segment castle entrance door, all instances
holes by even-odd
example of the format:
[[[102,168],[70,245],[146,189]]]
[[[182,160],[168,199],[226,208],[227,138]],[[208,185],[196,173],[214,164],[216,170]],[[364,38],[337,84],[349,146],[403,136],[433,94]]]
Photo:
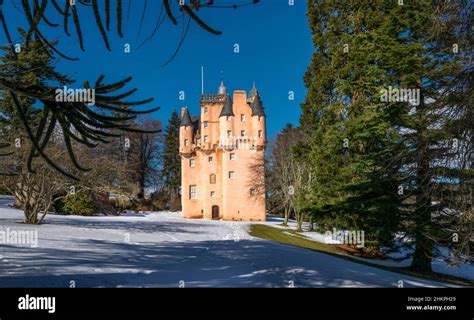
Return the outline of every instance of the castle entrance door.
[[[217,206],[212,206],[212,219],[214,220],[218,220],[219,218],[219,207]]]

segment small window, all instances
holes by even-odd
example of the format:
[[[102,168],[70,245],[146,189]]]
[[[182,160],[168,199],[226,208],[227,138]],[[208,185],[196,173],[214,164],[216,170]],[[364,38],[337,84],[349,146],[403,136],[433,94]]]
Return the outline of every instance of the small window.
[[[215,197],[215,191],[211,191],[210,194],[211,197]]]
[[[245,130],[241,130],[241,136],[244,137],[245,135]]]
[[[234,179],[235,177],[235,171],[229,171],[229,179]]]
[[[198,139],[200,138],[196,139],[196,144],[199,145],[200,143],[200,139]]]
[[[263,137],[263,133],[262,130],[258,130],[258,136],[259,138]]]
[[[207,143],[208,141],[208,137],[206,134],[204,137],[204,143]]]
[[[259,116],[258,117],[258,121],[261,122],[261,118],[263,117]]]
[[[245,121],[245,115],[243,114],[241,114],[241,121]]]
[[[189,198],[192,199],[197,199],[197,186],[195,185],[190,185],[189,188]]]
[[[208,156],[208,161],[211,162],[213,161],[213,157],[211,155],[209,158]]]
[[[235,160],[236,158],[235,153],[230,153],[230,160]]]
[[[227,136],[229,139],[232,135],[232,134],[231,130],[228,130],[227,132]]]
[[[255,188],[251,188],[250,190],[250,194],[251,196],[255,196],[256,194],[256,189]]]
[[[189,130],[189,126],[185,126],[185,130],[188,131]]]
[[[195,159],[190,159],[190,167],[195,167]]]
[[[186,139],[184,141],[185,146],[189,146],[189,141],[190,140]]]
[[[207,113],[208,109],[207,107],[204,107],[203,110],[204,113]]]
[[[204,128],[207,128],[208,126],[208,121],[204,121]]]
[[[210,177],[210,184],[215,184],[216,182],[216,176],[215,174],[211,174]]]
[[[226,116],[226,121],[230,121],[230,116]]]

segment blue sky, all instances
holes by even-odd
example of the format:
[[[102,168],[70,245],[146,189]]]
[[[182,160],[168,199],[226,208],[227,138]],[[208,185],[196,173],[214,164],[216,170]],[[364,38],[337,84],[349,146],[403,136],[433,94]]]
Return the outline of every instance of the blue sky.
[[[138,49],[138,44],[152,32],[160,10],[161,1],[148,1],[144,24],[139,35],[139,18],[143,9],[143,1],[133,0],[130,17],[124,26],[124,39],[119,38],[115,30],[115,19],[112,20],[112,29],[109,33],[113,52],[108,52],[103,44],[91,13],[80,7],[79,14],[84,16],[83,24],[86,52],[81,52],[75,36],[69,38],[59,29],[41,26],[46,36],[60,39],[59,49],[81,59],[76,62],[59,61],[60,70],[72,75],[81,82],[88,79],[93,81],[102,73],[106,75],[106,81],[115,81],[130,75],[134,77],[131,86],[139,88],[133,97],[138,100],[150,97],[156,98],[152,106],[161,106],[160,110],[151,115],[165,123],[173,110],[178,110],[183,106],[188,106],[192,114],[198,114],[201,89],[201,66],[205,67],[205,93],[216,93],[223,70],[225,84],[230,91],[241,89],[249,90],[255,80],[262,97],[267,115],[268,136],[273,136],[289,122],[297,125],[300,112],[300,104],[304,99],[306,92],[303,82],[303,75],[310,60],[313,49],[306,14],[306,0],[295,0],[291,7],[288,0],[262,0],[259,4],[233,9],[204,8],[198,12],[199,16],[211,26],[224,32],[221,36],[210,35],[192,22],[187,38],[175,59],[169,65],[163,66],[176,48],[182,27],[176,27],[167,18],[159,31],[150,42]],[[7,0],[4,9],[9,25],[24,20],[11,3],[21,3],[16,0]],[[234,4],[233,0],[215,0],[216,5]],[[126,42],[131,45],[131,53],[126,54],[123,49]],[[58,20],[51,7],[48,12],[51,20]],[[288,91],[294,91],[296,98],[292,101],[288,99]],[[185,101],[179,101],[179,91],[185,91]],[[240,47],[240,53],[233,53],[236,42]],[[246,3],[251,0],[235,0],[236,3]],[[2,43],[7,42],[1,33],[0,38]],[[74,31],[72,23],[69,30]]]

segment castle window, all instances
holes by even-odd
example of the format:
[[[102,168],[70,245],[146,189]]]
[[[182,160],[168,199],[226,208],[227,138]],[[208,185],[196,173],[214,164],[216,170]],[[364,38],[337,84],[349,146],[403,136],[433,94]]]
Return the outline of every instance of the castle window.
[[[207,128],[208,126],[208,121],[204,121],[204,128]]]
[[[203,112],[206,113],[207,113],[208,109],[207,107],[203,107]]]
[[[185,126],[185,130],[188,131],[189,130],[189,126]]]
[[[211,197],[215,197],[215,191],[211,191],[210,194]]]
[[[190,159],[190,167],[195,167],[195,159]]]
[[[235,153],[230,153],[230,160],[235,160],[236,158]]]
[[[184,141],[185,146],[189,146],[189,141],[190,140],[186,139]]]
[[[208,159],[209,162],[212,162],[213,161],[213,157],[211,155]]]
[[[190,185],[189,188],[189,198],[192,199],[197,199],[197,186],[195,185]]]
[[[229,171],[229,179],[234,179],[235,177],[235,171]]]
[[[226,121],[230,121],[230,116],[226,116]]]
[[[241,114],[241,121],[245,121],[245,115],[243,114]]]
[[[227,132],[227,136],[229,139],[232,135],[232,134],[231,130],[228,130]]]
[[[257,193],[255,188],[251,188],[250,190],[250,194],[251,196],[255,196],[256,194]]]
[[[211,174],[210,177],[210,184],[215,184],[216,182],[216,176],[215,174]]]
[[[258,116],[258,121],[261,122],[261,116]]]
[[[260,139],[263,135],[263,134],[262,130],[258,130],[258,136]]]
[[[199,146],[200,142],[200,139],[198,139],[200,138],[196,139],[196,144],[198,144]]]
[[[207,143],[208,141],[208,135],[205,135],[204,138],[204,143]]]
[[[241,136],[244,137],[245,135],[245,130],[241,130]]]

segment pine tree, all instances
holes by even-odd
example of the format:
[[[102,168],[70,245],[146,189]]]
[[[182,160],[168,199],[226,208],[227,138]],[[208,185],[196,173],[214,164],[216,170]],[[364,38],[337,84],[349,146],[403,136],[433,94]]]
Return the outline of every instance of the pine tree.
[[[179,153],[179,135],[180,119],[177,112],[173,111],[166,127],[164,135],[162,162],[162,173],[164,188],[173,192],[175,196],[178,196],[181,183],[181,159]]]
[[[313,166],[313,191],[303,204],[321,225],[343,228],[360,228],[365,231],[367,242],[376,246],[390,244],[398,232],[405,236],[407,245],[415,247],[412,269],[423,272],[431,270],[431,257],[436,254],[435,247],[453,226],[454,219],[438,219],[450,206],[443,196],[449,190],[451,200],[460,197],[453,194],[456,184],[447,184],[447,171],[453,174],[454,158],[460,155],[447,145],[457,136],[449,128],[454,119],[446,112],[455,105],[445,97],[452,97],[452,89],[460,75],[463,62],[452,54],[451,45],[462,41],[456,31],[461,23],[461,15],[467,13],[455,3],[413,2],[402,4],[384,1],[364,1],[342,2],[310,1],[308,5],[308,15],[316,49],[305,77],[308,95],[302,107],[301,123],[312,136],[312,143],[306,146],[308,153],[300,152]],[[419,104],[407,101],[383,101],[381,94],[390,87],[420,90]],[[439,28],[439,21],[450,22]],[[449,181],[457,180],[450,176]]]

